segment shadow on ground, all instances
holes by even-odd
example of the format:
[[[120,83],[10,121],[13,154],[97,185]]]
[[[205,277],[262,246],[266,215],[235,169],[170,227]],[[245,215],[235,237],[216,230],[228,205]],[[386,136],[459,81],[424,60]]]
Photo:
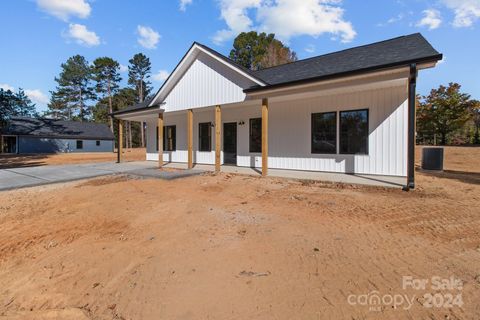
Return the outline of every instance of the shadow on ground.
[[[30,167],[43,166],[47,164],[45,160],[48,156],[45,154],[37,154],[35,155],[0,155],[0,169],[22,168],[26,167]]]
[[[465,183],[479,185],[480,183],[480,173],[473,172],[459,171],[454,170],[434,171],[430,171],[417,168],[416,172],[420,172],[428,176],[432,176],[440,178],[450,179]]]

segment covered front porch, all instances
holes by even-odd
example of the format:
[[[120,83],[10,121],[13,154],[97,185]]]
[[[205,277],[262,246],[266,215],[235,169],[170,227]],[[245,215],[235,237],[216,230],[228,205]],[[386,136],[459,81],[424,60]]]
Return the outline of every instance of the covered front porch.
[[[159,105],[144,111],[120,114],[115,115],[118,125],[118,162],[123,162],[123,121],[134,121],[146,123],[146,139],[147,149],[146,160],[157,161],[159,168],[172,163],[184,163],[187,169],[191,169],[196,165],[213,165],[215,172],[220,172],[223,164],[256,168],[265,177],[268,173],[268,140],[269,110],[268,99],[260,99],[246,102],[197,108],[171,112],[167,112]],[[253,151],[245,137],[248,133],[251,116],[258,120],[257,148]]]
[[[406,158],[397,156],[403,154],[406,146],[403,136],[406,132],[401,120],[407,106],[405,80],[377,83],[373,86],[362,86],[350,87],[346,90],[320,91],[310,95],[296,94],[284,96],[249,100],[237,103],[166,112],[162,105],[153,106],[146,110],[114,115],[119,124],[119,140],[123,141],[121,128],[123,121],[137,121],[146,123],[146,137],[147,147],[146,158],[158,168],[189,169],[211,172],[220,172],[319,181],[335,183],[358,184],[386,187],[404,187],[407,183],[405,172]],[[370,153],[365,155],[343,154],[312,154],[311,149],[311,117],[313,113],[345,110],[358,108],[365,105],[371,106],[369,126]],[[381,133],[394,127],[401,137],[392,135],[391,145],[398,144],[392,152],[386,153],[374,142],[384,137]],[[234,136],[225,131],[232,125]],[[381,163],[389,158],[392,164],[386,165]],[[385,88],[389,89],[395,95],[385,94]],[[255,122],[257,134],[252,138]],[[235,148],[231,149],[232,138],[235,143]],[[258,149],[252,149],[252,143],[257,145]],[[119,162],[124,161],[119,152]]]

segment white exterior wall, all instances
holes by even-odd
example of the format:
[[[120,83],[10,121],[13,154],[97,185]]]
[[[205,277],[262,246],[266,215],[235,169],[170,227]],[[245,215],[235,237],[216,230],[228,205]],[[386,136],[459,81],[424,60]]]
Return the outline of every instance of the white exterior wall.
[[[407,146],[407,90],[406,85],[364,90],[355,92],[341,93],[312,98],[271,102],[269,106],[269,168],[349,173],[406,176]],[[369,109],[369,155],[324,155],[311,153],[311,113],[350,110]],[[261,154],[249,154],[249,118],[261,117],[261,105],[257,106],[233,107],[226,106],[222,108],[222,122],[245,122],[243,126],[237,125],[237,166],[261,167]],[[164,153],[164,161],[187,162],[187,118],[186,113],[169,114],[167,111],[164,115],[165,125],[176,125],[177,151]],[[193,145],[194,153],[194,163],[214,164],[214,148],[215,144],[214,129],[212,127],[212,152],[198,152],[198,122],[214,122],[214,110],[194,111]],[[155,149],[156,141],[156,119],[147,123],[147,160],[158,160],[158,154]],[[337,152],[338,148],[338,123],[337,125]]]
[[[320,97],[306,100],[282,102],[270,105],[269,120],[269,168],[304,170],[400,176],[406,176],[407,146],[406,142],[407,134],[407,111],[408,103],[406,86],[399,86],[395,87],[378,89]],[[346,155],[338,154],[339,146],[339,114],[337,114],[337,155],[311,154],[311,114],[319,112],[340,111],[356,109],[369,109],[369,155]]]
[[[238,74],[228,67],[220,62],[207,57],[204,53],[200,53],[186,72],[164,99],[165,103],[163,108],[168,112],[210,106],[220,104],[224,104],[244,101],[246,96],[242,89],[255,85],[255,83]]]

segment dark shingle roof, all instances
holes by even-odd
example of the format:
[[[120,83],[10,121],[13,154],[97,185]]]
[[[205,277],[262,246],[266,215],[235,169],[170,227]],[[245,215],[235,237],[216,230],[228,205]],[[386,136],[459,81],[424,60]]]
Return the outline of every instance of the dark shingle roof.
[[[114,140],[114,136],[107,125],[103,124],[88,122],[82,122],[62,120],[40,118],[14,117],[9,120],[9,121],[5,129],[1,130],[3,134],[20,135],[57,138],[76,139],[109,140]]]
[[[416,33],[383,41],[310,58],[278,66],[255,71],[250,70],[238,64],[229,58],[206,46],[197,42],[192,45],[197,45],[226,62],[237,67],[262,83],[266,86],[254,86],[243,91],[248,92],[268,89],[273,87],[284,86],[330,78],[371,71],[417,63],[438,61],[442,59],[442,55],[436,50],[431,45],[420,33]],[[113,115],[148,109],[149,101],[113,113]]]
[[[278,66],[256,71],[253,74],[270,85],[277,85],[336,75],[340,75],[357,71],[369,70],[398,65],[418,62],[433,61],[437,61],[441,59],[442,55],[432,47],[424,37],[419,33],[396,38],[332,53],[290,63]]]

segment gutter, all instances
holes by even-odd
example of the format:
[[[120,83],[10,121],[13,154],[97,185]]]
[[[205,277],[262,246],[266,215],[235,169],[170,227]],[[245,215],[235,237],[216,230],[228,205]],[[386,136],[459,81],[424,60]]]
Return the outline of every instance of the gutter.
[[[407,149],[407,184],[403,188],[404,191],[408,191],[415,188],[415,145],[416,143],[415,138],[416,128],[415,130],[416,120],[416,84],[418,73],[417,66],[414,62],[410,66],[410,74],[408,84],[408,126]]]

